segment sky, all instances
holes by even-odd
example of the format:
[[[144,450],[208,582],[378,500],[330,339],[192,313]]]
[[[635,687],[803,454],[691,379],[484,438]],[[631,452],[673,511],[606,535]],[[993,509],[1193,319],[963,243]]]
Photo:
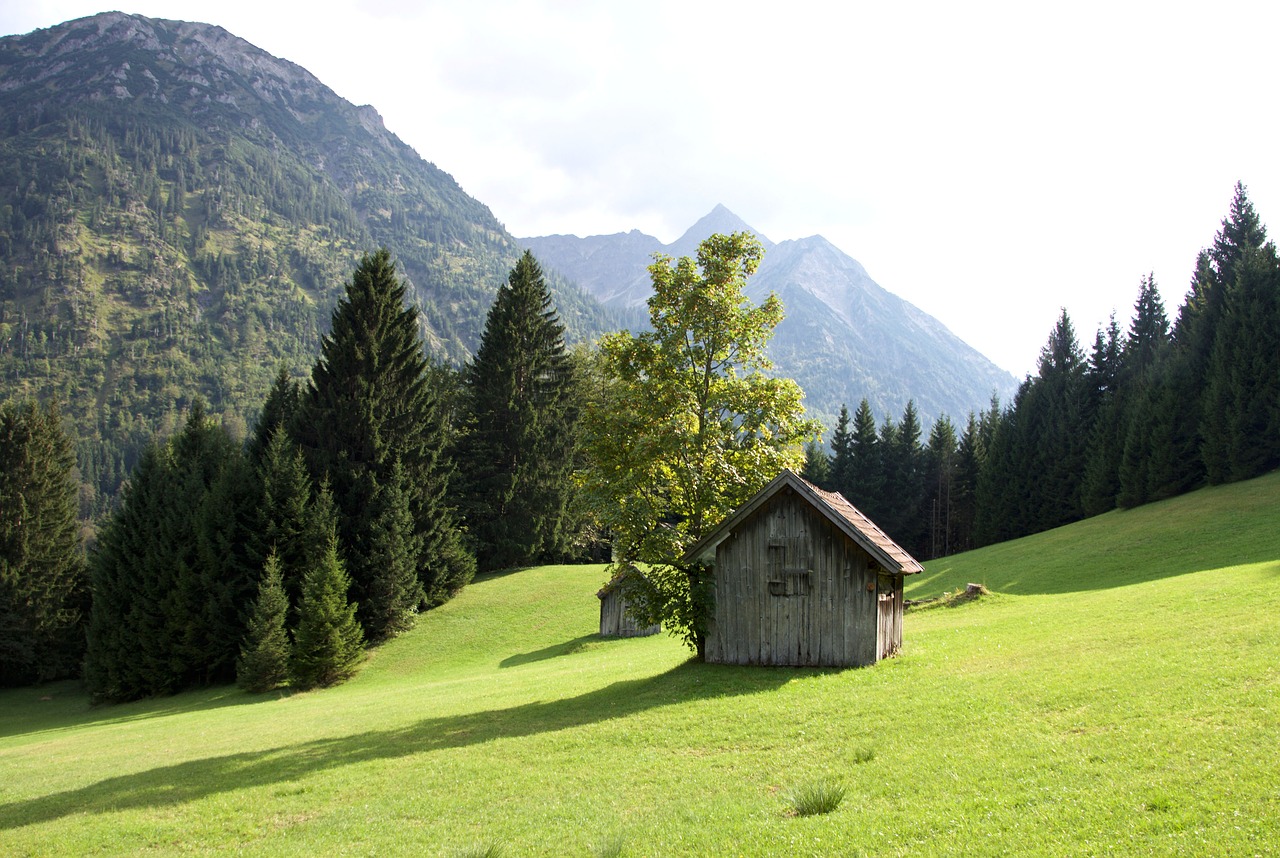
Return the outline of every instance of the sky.
[[[375,106],[391,131],[457,180],[516,236],[609,234],[637,228],[668,243],[721,203],[774,242],[819,234],[859,261],[880,285],[938,318],[965,341],[1019,377],[1034,371],[1039,352],[1064,307],[1085,349],[1113,311],[1127,328],[1143,274],[1153,273],[1172,318],[1186,294],[1197,253],[1212,243],[1240,180],[1262,219],[1280,229],[1280,117],[1276,109],[1275,33],[1280,32],[1280,4],[1265,2],[1043,3],[931,2],[605,2],[533,0],[350,0],[346,2],[135,0],[119,11],[215,24],[307,69],[348,101]],[[0,0],[0,35],[23,33],[112,8],[80,0]]]

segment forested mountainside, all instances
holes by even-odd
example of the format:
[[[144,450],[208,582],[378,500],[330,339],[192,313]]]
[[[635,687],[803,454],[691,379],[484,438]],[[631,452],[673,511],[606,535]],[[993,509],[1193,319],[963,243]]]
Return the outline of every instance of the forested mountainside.
[[[748,231],[758,236],[766,250],[763,262],[748,284],[747,294],[757,304],[774,291],[782,300],[787,313],[768,349],[778,373],[800,382],[808,409],[831,426],[843,403],[852,410],[865,396],[878,418],[897,417],[911,399],[927,424],[946,413],[958,420],[987,408],[994,393],[1006,402],[1016,388],[1016,380],[948,330],[940,321],[877,285],[858,262],[819,236],[773,243],[723,206],[718,206],[668,246],[638,230],[604,237],[547,236],[521,239],[544,263],[585,288],[608,306],[620,309],[642,309],[652,290],[646,268],[655,252],[677,257],[695,254],[698,242],[713,233]]]
[[[519,256],[518,246],[485,205],[466,195],[453,179],[386,130],[375,108],[347,103],[304,69],[268,54],[217,26],[152,19],[111,12],[0,40],[0,377],[5,397],[57,397],[76,424],[83,483],[82,511],[90,514],[129,471],[143,443],[156,431],[167,432],[197,394],[234,427],[251,421],[282,362],[299,375],[311,365],[335,302],[362,252],[388,247],[422,312],[425,338],[437,357],[457,364],[476,349],[492,297]],[[552,281],[558,308],[570,339],[585,339],[616,326],[611,313],[572,284]]]

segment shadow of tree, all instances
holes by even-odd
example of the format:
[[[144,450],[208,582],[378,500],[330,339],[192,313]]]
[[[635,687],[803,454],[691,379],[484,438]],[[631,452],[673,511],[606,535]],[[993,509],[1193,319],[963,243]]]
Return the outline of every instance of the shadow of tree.
[[[756,668],[688,662],[660,675],[618,682],[574,697],[467,714],[427,718],[406,727],[310,741],[272,749],[192,760],[137,773],[109,778],[87,786],[0,806],[0,831],[55,820],[74,814],[114,812],[120,810],[173,806],[230,791],[297,780],[322,771],[365,762],[477,745],[498,739],[532,736],[603,722],[670,705],[776,689],[795,676],[818,675],[827,671],[808,669]]]
[[[586,644],[593,642],[603,642],[607,640],[596,633],[579,637],[534,651],[512,655],[500,662],[498,667],[507,668],[572,654],[584,648]]]
[[[0,737],[13,737],[72,727],[114,724],[257,703],[290,694],[286,689],[257,696],[247,694],[231,684],[185,691],[175,695],[114,704],[92,704],[78,679],[0,692]]]

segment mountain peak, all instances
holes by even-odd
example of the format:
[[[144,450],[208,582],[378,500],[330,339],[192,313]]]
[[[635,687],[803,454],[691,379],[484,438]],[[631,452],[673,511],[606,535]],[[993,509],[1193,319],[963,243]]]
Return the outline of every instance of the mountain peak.
[[[756,236],[767,250],[774,245],[770,240],[739,217],[722,204],[717,204],[710,212],[695,223],[678,239],[668,246],[671,255],[677,257],[695,255],[699,244],[709,236],[715,234],[727,235],[737,232],[748,232]]]

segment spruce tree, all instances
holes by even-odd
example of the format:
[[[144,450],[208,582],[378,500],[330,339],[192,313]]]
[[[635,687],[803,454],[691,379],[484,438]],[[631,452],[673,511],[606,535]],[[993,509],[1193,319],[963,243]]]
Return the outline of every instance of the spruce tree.
[[[312,513],[311,483],[301,451],[282,428],[271,435],[259,464],[257,474],[261,495],[255,532],[256,550],[262,556],[274,553],[280,566],[284,589],[290,608],[290,625],[295,617],[301,591],[301,581],[314,559],[315,548],[309,530]]]
[[[805,461],[800,474],[803,478],[813,484],[828,491],[832,490],[830,476],[830,459],[822,449],[817,439],[806,442],[805,447]]]
[[[1190,370],[1181,377],[1188,382],[1186,395],[1199,394],[1199,455],[1209,482],[1223,482],[1233,477],[1232,448],[1238,436],[1235,424],[1239,416],[1236,404],[1244,386],[1232,375],[1238,371],[1241,355],[1236,354],[1247,311],[1240,295],[1269,279],[1267,272],[1276,253],[1266,240],[1266,231],[1247,196],[1244,186],[1237,182],[1231,207],[1211,248],[1205,252],[1206,264],[1197,269],[1197,278],[1187,302],[1185,323],[1180,325],[1188,341]],[[1256,320],[1264,325],[1269,321],[1264,310],[1262,319]]]
[[[255,496],[251,484],[218,495],[223,503],[205,513],[210,491],[239,453],[226,431],[208,417],[201,402],[195,401],[182,430],[167,443],[149,446],[130,478],[120,506],[104,527],[91,564],[92,607],[85,675],[93,695],[118,700],[173,692],[195,684],[229,679],[242,632],[238,616],[250,578],[240,551],[248,540],[244,528]]]
[[[1028,376],[1020,385],[1009,407],[984,421],[990,433],[986,459],[980,472],[976,494],[977,508],[975,519],[975,545],[981,546],[1007,540],[1030,532],[1028,499],[1031,493],[1031,482],[1036,478],[1031,468],[1027,439],[1029,434],[1022,425],[1027,415],[1025,404],[1032,388],[1032,381]]]
[[[239,449],[231,448],[221,469],[206,492],[197,514],[195,535],[198,549],[197,582],[193,603],[187,607],[194,620],[187,626],[184,644],[188,659],[198,668],[194,681],[203,684],[232,681],[235,677],[235,663],[245,629],[246,607],[253,601],[266,554],[259,551],[258,529],[262,499],[260,482],[246,456]]]
[[[1246,479],[1280,466],[1280,261],[1273,245],[1269,243],[1260,248],[1245,248],[1233,267],[1234,277],[1227,290],[1223,315],[1215,337],[1205,395],[1202,453],[1210,483]]]
[[[849,446],[850,465],[847,472],[847,499],[873,519],[883,511],[883,494],[886,484],[885,464],[883,460],[883,446],[878,435],[875,419],[868,401],[864,397],[860,402],[854,417]]]
[[[913,553],[925,554],[928,531],[928,518],[922,511],[925,493],[924,455],[920,440],[922,430],[913,400],[905,406],[903,415],[884,450],[885,458],[884,482],[885,490],[881,504],[884,511],[882,525],[894,539]]]
[[[1123,373],[1131,380],[1149,377],[1154,365],[1169,343],[1169,323],[1153,275],[1149,274],[1141,280],[1139,297],[1135,304],[1134,315],[1123,350],[1122,361]]]
[[[367,519],[369,557],[364,558],[364,563],[371,572],[366,601],[357,606],[357,614],[369,640],[375,643],[394,636],[412,627],[416,610],[423,597],[415,566],[416,538],[404,488],[404,471],[396,461],[386,482],[375,490]]]
[[[404,470],[408,509],[412,517],[417,551],[413,562],[428,604],[441,603],[474,575],[474,558],[463,548],[455,506],[448,495],[452,464],[446,453],[449,420],[421,341],[417,310],[406,303],[407,286],[399,279],[387,250],[364,256],[333,313],[330,333],[322,339],[321,353],[292,424],[291,433],[304,447],[313,479],[328,475],[339,514],[339,536],[350,560],[355,600],[365,601],[376,572],[363,563],[372,554],[367,531],[362,526],[376,494],[398,459]]]
[[[854,503],[856,484],[854,475],[853,448],[853,439],[850,433],[850,416],[846,405],[842,404],[835,429],[832,436],[828,475],[833,490],[841,494],[847,499]]]
[[[298,625],[295,632],[290,664],[291,683],[300,688],[332,685],[351,676],[363,655],[363,638],[360,625],[356,618],[356,606],[349,601],[350,579],[339,556],[336,534],[332,532],[325,542],[319,563],[308,570],[303,582]]]
[[[167,554],[154,530],[169,504],[172,486],[167,461],[168,447],[154,442],[146,448],[122,490],[118,506],[100,530],[98,542],[90,558],[92,605],[87,643],[85,681],[95,699],[128,700],[176,688],[163,659],[164,647],[174,645],[165,636],[162,601],[175,585]]]
[[[55,403],[42,408],[30,403],[20,406],[9,404],[0,409],[0,687],[70,676],[77,671],[82,654],[87,587],[84,560],[80,542],[73,471],[75,463],[71,442],[62,428],[59,410]]]
[[[928,558],[946,556],[955,550],[954,536],[956,519],[955,490],[958,478],[958,443],[954,425],[948,416],[944,415],[933,423],[923,458],[924,472],[923,476],[924,494],[920,514],[928,524]]]
[[[958,552],[974,548],[974,529],[977,510],[977,487],[986,452],[978,418],[971,411],[957,445],[955,479],[953,490],[954,516],[954,550]]]
[[[1121,354],[1119,330],[1113,313],[1106,329],[1098,329],[1086,371],[1086,390],[1089,399],[1092,425],[1085,457],[1085,468],[1081,484],[1081,510],[1087,516],[1099,514],[1114,508],[1119,487],[1119,472],[1126,428],[1123,403],[1119,389]]]
[[[291,651],[286,625],[289,606],[283,586],[280,563],[273,552],[267,556],[254,602],[236,664],[236,682],[245,690],[257,693],[268,691],[284,684],[288,680]]]
[[[300,404],[301,394],[300,384],[293,380],[286,366],[282,364],[278,369],[276,378],[269,392],[257,421],[252,436],[248,439],[246,451],[255,467],[260,466],[268,446],[275,435],[281,431],[287,431],[292,424]]]
[[[1042,531],[1079,519],[1082,515],[1081,488],[1088,431],[1086,407],[1087,398],[1084,357],[1078,345],[1070,318],[1064,308],[1039,356],[1038,370],[1022,400],[1017,427],[1024,435],[1019,446],[1029,457],[1021,464],[1035,477],[1027,482],[1027,533]]]
[[[564,332],[537,260],[526,250],[499,291],[489,311],[479,349],[464,374],[465,429],[459,444],[458,460],[468,528],[476,544],[478,565],[486,570],[519,566],[564,557],[569,540],[568,525],[577,413],[572,396],[572,367],[564,342]]]

